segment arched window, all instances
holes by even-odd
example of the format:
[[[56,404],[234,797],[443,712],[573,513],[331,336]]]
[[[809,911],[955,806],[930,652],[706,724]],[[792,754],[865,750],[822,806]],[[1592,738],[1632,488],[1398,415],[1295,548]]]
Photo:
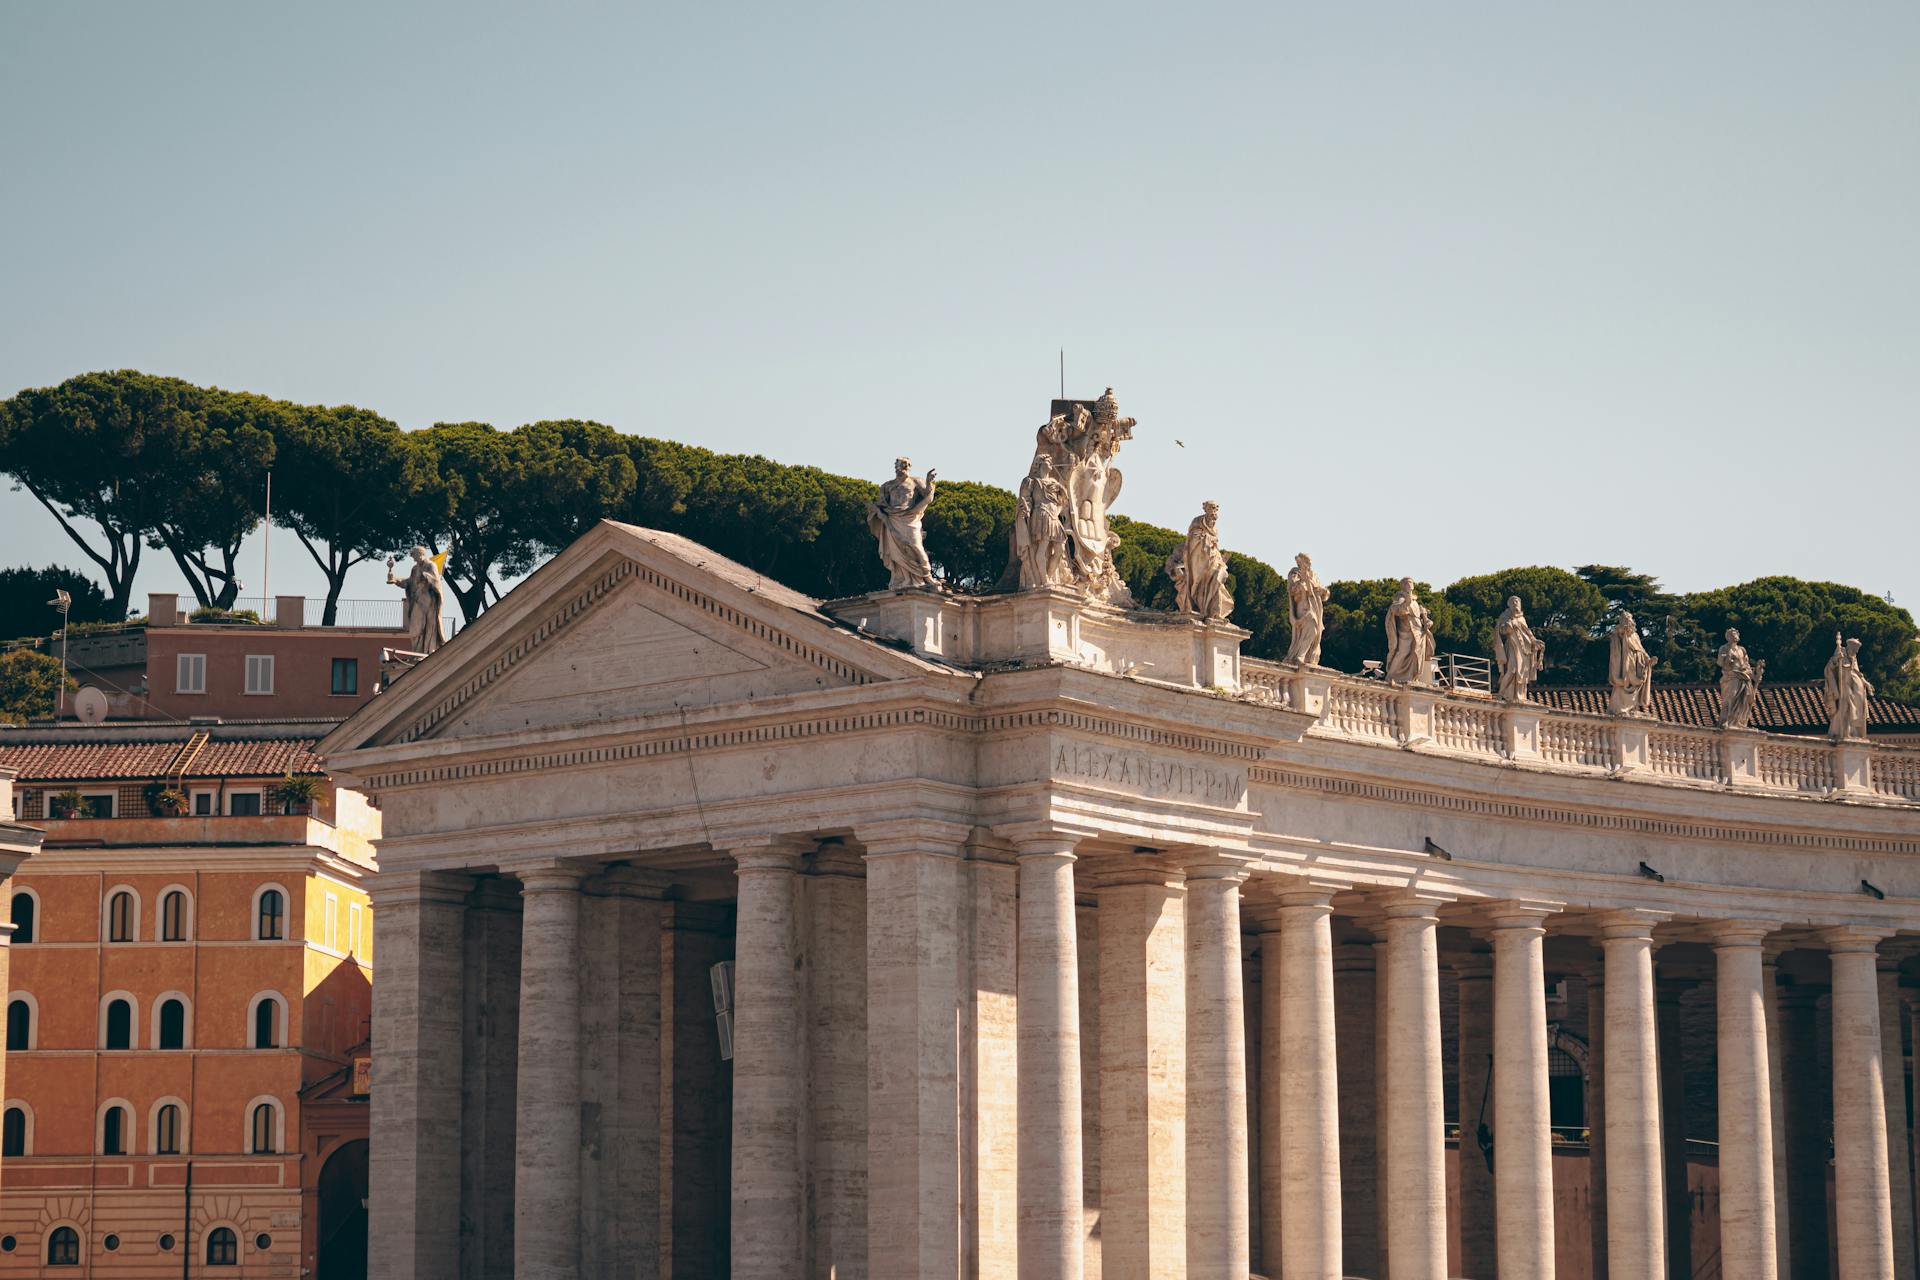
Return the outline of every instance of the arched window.
[[[250,1017],[251,1025],[251,1047],[256,1049],[285,1047],[285,1004],[280,996],[273,992],[264,992],[256,995]]]
[[[256,923],[256,939],[261,940],[282,940],[285,936],[285,895],[278,888],[266,888],[259,893],[257,900]]]
[[[48,1237],[47,1261],[49,1266],[78,1266],[80,1261],[80,1238],[78,1232],[71,1226],[62,1226],[54,1229]]]
[[[159,940],[167,942],[187,941],[190,933],[190,899],[185,889],[168,889],[161,897]]]
[[[177,1050],[185,1047],[186,1028],[186,1003],[178,997],[163,1000],[159,1006],[157,1035],[155,1047],[164,1050]]]
[[[110,1103],[103,1109],[101,1123],[100,1154],[107,1156],[118,1156],[127,1154],[130,1134],[129,1111],[125,1106],[117,1103]]]
[[[181,1107],[174,1103],[163,1103],[155,1113],[153,1128],[155,1155],[179,1155],[181,1150]]]
[[[133,1048],[133,1005],[130,999],[114,998],[109,1000],[106,1006],[102,1047],[109,1050],[127,1050]]]
[[[8,1157],[27,1156],[30,1150],[31,1116],[23,1104],[13,1103],[6,1106],[3,1120],[0,1120],[0,1156]]]
[[[208,1265],[235,1266],[238,1262],[238,1239],[235,1231],[228,1227],[216,1227],[207,1236],[206,1259]]]
[[[254,1100],[249,1112],[248,1141],[248,1154],[278,1154],[281,1144],[281,1118],[278,1103],[271,1098]]]
[[[107,925],[108,941],[116,943],[133,942],[136,937],[138,911],[137,900],[131,890],[121,889],[113,892],[109,897],[107,912]]]
[[[31,1050],[34,1046],[34,1011],[30,999],[17,995],[7,1003],[6,1048],[9,1052]]]
[[[14,892],[11,901],[11,921],[14,925],[13,944],[33,943],[36,939],[37,909],[37,899],[32,893],[24,890]]]

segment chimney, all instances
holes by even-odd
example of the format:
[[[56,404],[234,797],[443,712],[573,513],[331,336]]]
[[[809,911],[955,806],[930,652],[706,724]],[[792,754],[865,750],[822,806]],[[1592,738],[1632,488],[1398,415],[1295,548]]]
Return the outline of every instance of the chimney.
[[[277,627],[298,629],[304,625],[304,613],[305,597],[301,595],[276,595],[274,622]]]
[[[149,626],[174,626],[180,623],[177,593],[150,593],[147,615]]]

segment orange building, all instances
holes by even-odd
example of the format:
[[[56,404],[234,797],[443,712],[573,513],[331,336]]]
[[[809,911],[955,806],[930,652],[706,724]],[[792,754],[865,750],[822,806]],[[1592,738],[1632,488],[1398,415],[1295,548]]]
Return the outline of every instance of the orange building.
[[[364,1239],[351,1251],[366,1185],[364,1057],[370,1007],[372,929],[366,888],[378,818],[355,792],[333,790],[310,750],[323,725],[66,725],[0,730],[0,771],[13,770],[12,816],[45,832],[43,848],[13,876],[3,1144],[0,1148],[0,1276],[364,1276]],[[322,1256],[324,1239],[344,1256]]]

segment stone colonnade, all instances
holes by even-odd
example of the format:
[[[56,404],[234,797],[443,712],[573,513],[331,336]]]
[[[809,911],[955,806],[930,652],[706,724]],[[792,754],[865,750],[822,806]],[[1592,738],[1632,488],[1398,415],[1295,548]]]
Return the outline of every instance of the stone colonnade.
[[[1469,1273],[1548,1280],[1556,1270],[1544,941],[1561,903],[1493,898],[1466,908],[1407,890],[1343,897],[1341,910],[1373,933],[1374,945],[1334,944],[1335,886],[1209,854],[1078,857],[1078,839],[1052,830],[1011,832],[1011,852],[981,858],[964,828],[908,824],[862,834],[863,856],[821,861],[810,838],[735,841],[731,1099],[685,1086],[713,1064],[684,1058],[712,963],[727,956],[711,908],[665,900],[661,877],[553,861],[517,870],[519,931],[496,928],[509,899],[465,875],[385,874],[377,891],[381,956],[372,1212],[377,1276],[703,1275],[723,1259],[735,1280],[1006,1276],[1079,1280],[1089,1267],[1085,1158],[1099,1161],[1100,1275],[1245,1280],[1254,1264],[1285,1280],[1445,1280],[1449,1270],[1439,931],[1444,907],[1490,950],[1485,1015],[1493,1133],[1491,1258]],[[1590,976],[1595,1256],[1615,1280],[1671,1278],[1654,929],[1666,914],[1623,908],[1582,914],[1601,956]],[[1782,1079],[1783,1019],[1772,984],[1771,921],[1726,920],[1697,927],[1714,961],[1723,1275],[1783,1278],[1802,1199],[1787,1181]],[[1813,935],[1832,955],[1832,1106],[1839,1275],[1893,1280],[1897,1259],[1887,1102],[1900,1078],[1876,929],[1832,928]],[[1250,1097],[1242,931],[1259,945],[1258,1090]],[[1098,967],[1100,1034],[1093,1059],[1081,1052],[1083,956]],[[1097,946],[1079,945],[1076,899],[1096,902]],[[1081,1097],[1087,1064],[1097,1075],[1097,1104]],[[699,1164],[730,1150],[731,1175]]]

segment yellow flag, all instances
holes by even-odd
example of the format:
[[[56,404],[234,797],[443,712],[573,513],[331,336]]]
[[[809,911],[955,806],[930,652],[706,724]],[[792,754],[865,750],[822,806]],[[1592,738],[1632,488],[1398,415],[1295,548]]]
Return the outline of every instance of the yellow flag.
[[[431,557],[433,563],[438,574],[444,575],[444,571],[446,562],[450,553],[450,547],[449,550],[438,553]]]

